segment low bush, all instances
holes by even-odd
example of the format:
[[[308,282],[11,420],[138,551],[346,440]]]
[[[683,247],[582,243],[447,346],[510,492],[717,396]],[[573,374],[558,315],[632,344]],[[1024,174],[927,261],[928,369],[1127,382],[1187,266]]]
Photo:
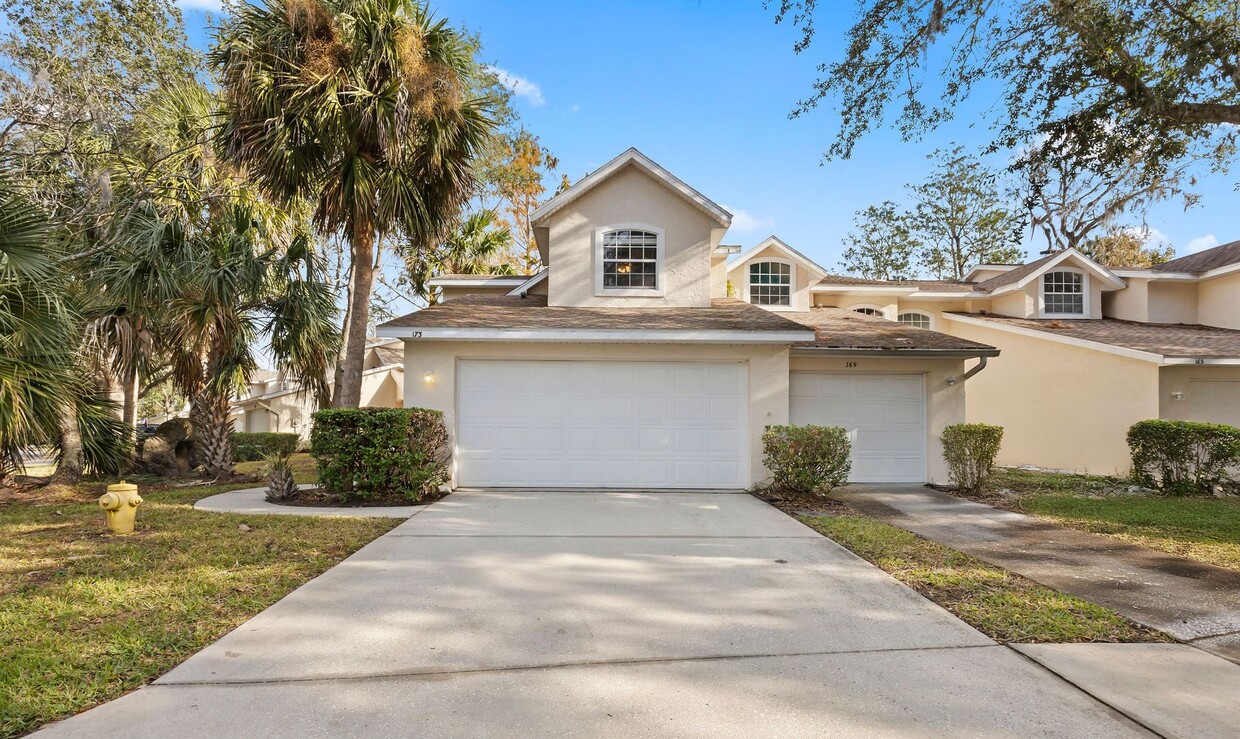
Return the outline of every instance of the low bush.
[[[447,431],[441,411],[423,409],[361,408],[357,409],[326,409],[315,412],[310,454],[316,459],[319,484],[330,492],[339,494],[349,501],[401,498],[415,503],[447,481],[447,465],[450,455]]]
[[[288,455],[296,452],[300,439],[299,434],[293,433],[258,432],[235,432],[231,435],[234,449],[234,461],[238,462],[259,461],[272,454],[283,454]]]
[[[773,425],[767,426],[763,438],[764,465],[772,472],[774,486],[781,490],[804,493],[825,492],[846,483],[851,469],[850,444],[846,430],[840,427],[807,425],[801,426]]]
[[[298,491],[298,487],[295,481],[290,454],[278,453],[267,454],[264,458],[264,463],[261,471],[267,482],[266,501],[273,503],[281,503],[289,501],[296,497]]]
[[[1128,431],[1127,440],[1132,456],[1132,476],[1136,483],[1175,495],[1212,493],[1216,486],[1234,483],[1233,470],[1240,465],[1240,429],[1222,424],[1164,420],[1148,420],[1136,423]]]
[[[997,455],[1000,449],[1004,428],[997,426],[977,423],[954,424],[945,428],[943,434],[943,456],[948,467],[950,482],[958,488],[970,492],[979,490],[991,476]]]

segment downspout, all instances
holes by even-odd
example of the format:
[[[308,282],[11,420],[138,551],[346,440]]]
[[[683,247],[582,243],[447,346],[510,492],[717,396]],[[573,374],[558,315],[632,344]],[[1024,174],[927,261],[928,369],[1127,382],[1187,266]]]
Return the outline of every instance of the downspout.
[[[948,384],[953,386],[962,384],[972,377],[979,373],[986,368],[988,361],[988,357],[982,355],[979,359],[979,363],[965,373],[957,380]]]

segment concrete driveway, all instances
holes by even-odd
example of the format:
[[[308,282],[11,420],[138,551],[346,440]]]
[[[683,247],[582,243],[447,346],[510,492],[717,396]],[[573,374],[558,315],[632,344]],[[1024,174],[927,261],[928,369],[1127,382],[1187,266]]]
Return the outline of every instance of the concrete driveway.
[[[774,735],[1131,736],[1144,729],[1008,647],[1001,647],[867,563],[776,510],[746,495],[605,493],[480,492],[455,494],[433,505],[182,664],[149,687],[47,729],[46,736],[365,736],[600,735],[739,736]]]

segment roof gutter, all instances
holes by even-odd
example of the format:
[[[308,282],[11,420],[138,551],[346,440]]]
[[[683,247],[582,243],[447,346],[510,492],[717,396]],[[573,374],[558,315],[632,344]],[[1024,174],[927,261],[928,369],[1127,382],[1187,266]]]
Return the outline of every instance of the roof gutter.
[[[982,371],[986,368],[988,361],[988,357],[984,355],[979,358],[979,363],[967,371],[959,378],[953,381],[950,377],[947,383],[952,386],[965,383],[969,379]]]
[[[793,347],[791,354],[805,356],[858,356],[908,358],[982,358],[982,364],[985,365],[985,358],[998,356],[1000,352],[998,348],[980,349],[940,349],[856,348],[834,347]]]

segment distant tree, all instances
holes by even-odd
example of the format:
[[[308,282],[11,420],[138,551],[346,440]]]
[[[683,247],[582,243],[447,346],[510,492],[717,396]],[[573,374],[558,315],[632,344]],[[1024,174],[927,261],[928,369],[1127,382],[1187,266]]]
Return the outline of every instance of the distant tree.
[[[927,271],[940,279],[962,279],[970,265],[981,263],[1008,263],[1020,260],[1024,256],[1018,245],[1023,221],[1005,197],[998,173],[987,167],[975,156],[958,146],[948,150],[937,150],[928,157],[936,164],[925,182],[908,187],[913,203],[909,227],[921,246],[918,260]]]
[[[860,0],[855,23],[847,30],[843,58],[822,65],[811,95],[799,103],[791,115],[802,115],[828,100],[839,108],[841,125],[827,156],[848,157],[859,138],[882,124],[892,108],[898,109],[896,124],[906,139],[915,139],[952,118],[976,89],[996,104],[997,147],[1013,149],[1046,137],[1066,143],[1055,150],[1031,149],[1034,160],[1047,155],[1099,161],[1107,170],[1126,165],[1133,142],[1155,142],[1141,163],[1148,174],[1165,173],[1176,161],[1199,154],[1225,167],[1233,160],[1240,110],[1240,38],[1237,30],[1238,4],[1216,0]],[[817,0],[765,0],[777,8],[776,22],[789,21],[802,31],[794,50],[804,52],[814,40]],[[1002,83],[997,94],[990,81]]]
[[[509,259],[513,242],[512,234],[506,226],[499,225],[493,211],[485,210],[472,213],[465,217],[455,231],[434,250],[415,250],[405,255],[405,272],[401,281],[407,283],[418,300],[431,304],[438,302],[438,296],[428,283],[435,277],[445,274],[511,275],[516,273]]]
[[[169,379],[145,389],[138,401],[136,413],[139,418],[149,418],[157,416],[170,416],[181,411],[185,406],[187,402],[186,398],[180,394]]]
[[[854,229],[847,234],[844,240],[846,247],[841,265],[846,272],[870,279],[894,280],[909,279],[914,276],[913,259],[921,250],[922,244],[913,233],[909,215],[899,210],[896,204],[886,200],[880,205],[867,207],[854,216]]]
[[[1138,148],[1128,165],[1102,175],[1082,164],[1053,156],[1027,169],[1028,181],[1024,191],[1025,202],[1030,211],[1031,227],[1045,236],[1048,252],[1068,248],[1078,248],[1108,231],[1110,235],[1131,233],[1132,229],[1115,227],[1125,214],[1146,209],[1154,203],[1181,195],[1187,208],[1198,202],[1196,196],[1183,191],[1183,165],[1146,179],[1141,176],[1139,161],[1141,154]]]
[[[1147,227],[1117,227],[1104,234],[1089,240],[1080,245],[1080,250],[1085,254],[1101,264],[1112,267],[1131,267],[1140,268],[1149,267],[1169,261],[1176,255],[1174,247],[1164,242],[1154,241],[1152,231]]]
[[[530,216],[546,199],[545,177],[554,174],[560,163],[549,149],[542,145],[538,136],[523,128],[501,135],[481,176],[489,193],[498,203],[498,221],[507,227],[512,236],[510,260],[518,272],[528,274],[537,271],[540,261]],[[562,177],[560,186],[563,190],[566,177]]]

